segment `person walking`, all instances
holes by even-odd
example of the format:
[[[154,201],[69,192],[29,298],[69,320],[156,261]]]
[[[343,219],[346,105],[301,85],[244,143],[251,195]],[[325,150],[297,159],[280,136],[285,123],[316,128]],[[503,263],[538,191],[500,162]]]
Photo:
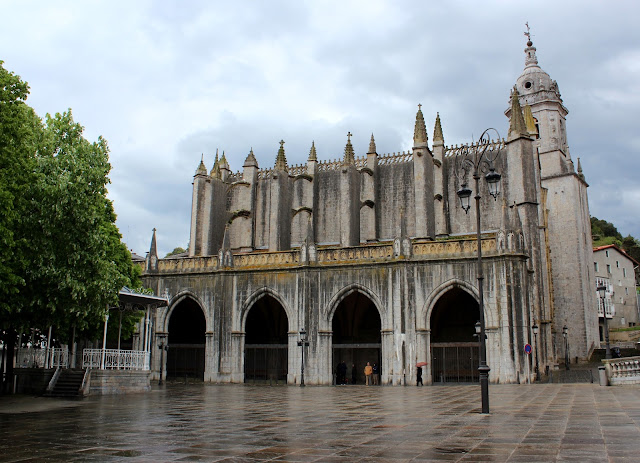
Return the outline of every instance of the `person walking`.
[[[379,385],[379,369],[376,363],[375,362],[372,368],[372,373],[373,385]]]
[[[367,364],[364,370],[365,378],[365,382],[366,386],[372,385],[371,384],[371,378],[373,370],[369,362],[367,362]]]
[[[417,386],[421,386],[423,385],[422,374],[422,367],[418,367],[417,370]]]

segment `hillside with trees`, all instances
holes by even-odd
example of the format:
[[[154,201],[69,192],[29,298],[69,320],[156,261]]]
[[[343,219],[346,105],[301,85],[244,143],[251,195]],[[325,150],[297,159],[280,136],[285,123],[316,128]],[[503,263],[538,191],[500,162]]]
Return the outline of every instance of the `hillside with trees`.
[[[640,242],[635,238],[630,235],[623,237],[612,223],[599,219],[595,217],[591,217],[591,225],[593,241],[593,246],[596,247],[614,244],[616,245],[625,251],[634,259],[640,263]]]

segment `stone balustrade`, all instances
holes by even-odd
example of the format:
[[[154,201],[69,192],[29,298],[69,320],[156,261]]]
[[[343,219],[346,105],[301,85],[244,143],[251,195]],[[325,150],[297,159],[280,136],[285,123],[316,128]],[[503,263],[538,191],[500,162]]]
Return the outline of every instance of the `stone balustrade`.
[[[636,356],[634,357],[630,357],[615,359],[607,359],[603,360],[608,381],[610,385],[640,384],[640,356]]]
[[[345,248],[341,247],[318,247],[315,261],[312,265],[334,265],[389,260],[396,259],[392,242],[386,242]],[[302,265],[300,249],[287,251],[267,252],[263,251],[233,254],[233,265],[227,268],[246,270],[260,268],[268,268],[272,269],[292,267]],[[433,258],[473,256],[477,251],[477,243],[475,238],[441,241],[415,242],[411,243],[411,256],[419,260]],[[205,256],[174,259],[159,259],[158,264],[158,273],[211,272],[226,268],[220,265],[219,256]],[[488,255],[497,251],[496,236],[488,236],[482,239],[482,252]]]

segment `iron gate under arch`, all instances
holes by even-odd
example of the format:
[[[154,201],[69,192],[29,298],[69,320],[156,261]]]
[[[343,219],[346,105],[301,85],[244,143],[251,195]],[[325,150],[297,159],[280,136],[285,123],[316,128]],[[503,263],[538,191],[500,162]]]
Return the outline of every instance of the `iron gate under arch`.
[[[462,383],[466,383],[479,382],[479,375],[478,371],[479,361],[479,343],[475,342],[439,342],[431,344],[431,351],[433,383],[445,383],[449,382]]]

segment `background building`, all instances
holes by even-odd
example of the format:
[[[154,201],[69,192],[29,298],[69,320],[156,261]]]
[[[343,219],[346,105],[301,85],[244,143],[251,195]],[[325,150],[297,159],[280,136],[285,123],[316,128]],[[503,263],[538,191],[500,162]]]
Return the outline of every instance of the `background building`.
[[[595,247],[593,251],[596,287],[603,283],[607,288],[607,295],[605,299],[605,309],[609,323],[609,328],[621,328],[635,326],[640,322],[636,292],[635,269],[639,264],[625,252],[615,245]],[[598,312],[600,328],[600,340],[604,341],[603,315],[602,301],[598,296]]]

